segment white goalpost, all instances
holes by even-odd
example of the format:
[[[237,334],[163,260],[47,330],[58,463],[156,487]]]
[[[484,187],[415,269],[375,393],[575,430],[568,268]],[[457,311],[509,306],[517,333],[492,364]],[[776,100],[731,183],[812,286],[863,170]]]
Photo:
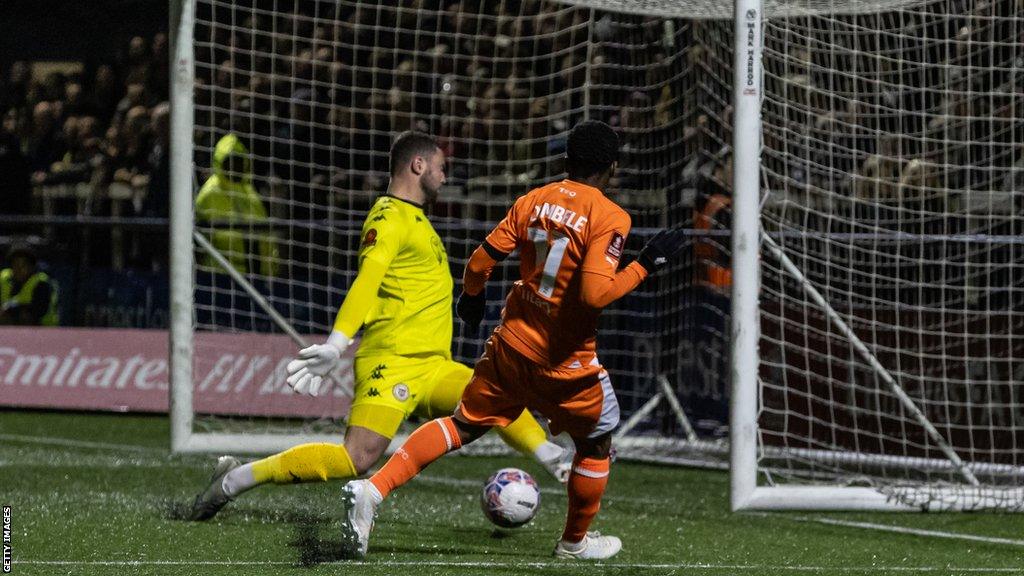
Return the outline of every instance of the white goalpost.
[[[734,183],[731,458],[733,509],[962,510],[1024,508],[1017,374],[1024,343],[1020,339],[1019,293],[1024,277],[1018,272],[1020,219],[1018,171],[1022,125],[1020,86],[1022,8],[1017,2],[945,2],[794,4],[772,7],[764,23],[756,22],[757,3],[737,2],[734,84],[736,170]]]
[[[731,332],[732,357],[731,364],[730,448],[731,486],[730,496],[733,511],[751,507],[750,500],[757,490],[758,411],[758,346],[760,335],[760,315],[759,311],[761,222],[760,218],[761,110],[763,91],[762,49],[763,45],[763,0],[735,0],[733,64],[734,148],[732,258],[733,270]]]
[[[197,185],[193,158],[195,62],[194,45],[195,1],[171,1],[172,40],[175,67],[172,82],[172,146],[174,150],[171,167],[172,188],[171,203],[171,283],[172,305],[169,352],[171,377],[170,402],[172,451],[188,453],[273,453],[304,442],[337,442],[339,435],[312,431],[305,426],[280,425],[267,430],[252,430],[250,425],[242,425],[233,430],[230,425],[208,431],[196,426],[196,405],[193,398],[196,385],[195,346],[196,319],[195,302],[195,250],[201,250],[215,261],[220,272],[232,280],[237,290],[247,293],[263,314],[271,318],[278,330],[287,334],[297,348],[306,346],[303,338],[225,258],[195,227],[194,201]],[[335,393],[351,396],[351,386],[340,380]],[[245,341],[233,343],[228,353],[236,353],[245,347]],[[280,363],[270,378],[283,383]],[[226,377],[237,377],[232,371]],[[282,342],[273,344],[280,349]],[[282,349],[279,354],[290,353]]]

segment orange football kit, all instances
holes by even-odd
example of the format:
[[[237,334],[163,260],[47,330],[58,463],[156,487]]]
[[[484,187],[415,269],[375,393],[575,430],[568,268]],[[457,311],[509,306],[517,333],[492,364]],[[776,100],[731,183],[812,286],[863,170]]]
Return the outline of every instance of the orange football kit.
[[[619,423],[619,408],[607,372],[601,367],[595,351],[598,320],[602,308],[635,288],[648,273],[637,261],[619,271],[619,263],[631,225],[629,214],[595,188],[566,179],[537,188],[520,198],[472,256],[464,274],[464,291],[470,295],[480,294],[496,262],[518,249],[520,253],[520,277],[508,296],[501,323],[488,341],[457,411],[461,419],[475,425],[506,426],[528,407],[538,410],[550,420],[553,434],[567,430],[572,436],[593,438],[612,431]]]
[[[619,423],[619,406],[606,371],[601,366],[595,351],[598,319],[602,308],[633,289],[656,267],[667,260],[666,248],[678,243],[679,231],[664,231],[656,237],[664,241],[641,252],[640,261],[650,257],[646,266],[636,261],[618,270],[631,224],[628,214],[594,187],[567,180],[540,187],[518,199],[502,221],[472,255],[465,272],[459,317],[475,328],[482,317],[482,290],[495,264],[517,249],[520,254],[520,278],[508,295],[500,326],[494,330],[453,418],[479,427],[506,426],[526,408],[536,409],[548,418],[552,432],[567,431],[576,441],[603,438]],[[348,493],[362,504],[349,509],[349,527],[365,547],[375,506],[434,460],[462,445],[459,426],[451,417],[437,419],[420,426],[386,464],[364,484],[352,485]],[[570,557],[605,558],[615,554],[621,546],[619,539],[586,532],[600,508],[600,501],[609,477],[610,457],[576,453],[566,486],[569,499],[566,524],[555,554]],[[461,308],[468,297],[476,308]],[[596,552],[585,552],[592,541]]]

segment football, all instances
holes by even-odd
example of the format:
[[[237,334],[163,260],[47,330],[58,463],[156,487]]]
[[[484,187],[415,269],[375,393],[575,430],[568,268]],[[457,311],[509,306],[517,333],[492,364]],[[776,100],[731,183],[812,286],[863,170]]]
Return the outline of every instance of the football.
[[[514,528],[527,524],[535,515],[540,505],[540,492],[537,484],[530,474],[522,470],[514,468],[504,468],[499,470],[486,481],[483,488],[481,502],[484,514],[495,525],[505,528]]]

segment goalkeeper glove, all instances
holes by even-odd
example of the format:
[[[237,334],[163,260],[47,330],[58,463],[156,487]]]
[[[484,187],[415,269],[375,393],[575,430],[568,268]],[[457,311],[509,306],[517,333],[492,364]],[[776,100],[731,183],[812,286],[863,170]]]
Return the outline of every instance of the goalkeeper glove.
[[[680,227],[662,230],[650,239],[639,255],[637,260],[647,271],[651,275],[665,265],[669,259],[680,253],[685,241],[685,231]]]
[[[352,342],[350,338],[340,331],[334,330],[324,344],[313,345],[300,350],[298,358],[289,362],[286,368],[288,373],[287,384],[298,394],[309,393],[312,397],[317,395],[324,380],[335,368],[340,362],[340,357]]]
[[[478,330],[479,326],[484,318],[486,305],[486,299],[483,290],[475,296],[464,292],[460,295],[457,305],[456,312],[459,318],[472,330]]]

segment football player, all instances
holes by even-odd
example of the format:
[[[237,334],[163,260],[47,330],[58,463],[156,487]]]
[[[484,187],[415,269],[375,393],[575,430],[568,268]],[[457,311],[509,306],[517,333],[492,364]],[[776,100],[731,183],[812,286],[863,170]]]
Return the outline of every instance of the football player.
[[[610,558],[621,549],[621,539],[587,531],[599,509],[610,468],[611,433],[619,422],[619,407],[611,383],[596,354],[596,331],[601,310],[640,284],[679,251],[685,238],[682,229],[663,230],[651,239],[635,261],[618,269],[631,223],[630,216],[604,193],[617,166],[619,142],[614,130],[602,122],[586,121],[573,128],[567,144],[567,178],[533,190],[519,199],[471,257],[464,274],[464,291],[458,303],[458,316],[471,327],[478,326],[484,314],[484,286],[495,264],[519,249],[521,280],[515,283],[507,298],[501,324],[495,329],[453,416],[435,419],[420,426],[378,472],[368,479],[348,483],[342,492],[348,503],[346,534],[356,556],[365,555],[377,505],[435,459],[478,438],[493,427],[507,427],[527,408],[536,410],[549,419],[552,432],[566,431],[577,446],[568,483],[568,512],[564,530],[553,551],[556,557],[596,560]]]
[[[306,347],[287,367],[287,382],[296,392],[317,395],[325,378],[334,370],[359,329],[363,329],[361,342],[355,354],[355,391],[343,444],[306,443],[269,457],[245,464],[230,456],[220,457],[208,487],[196,497],[189,516],[196,521],[212,518],[227,502],[253,487],[268,483],[282,484],[354,478],[364,473],[381,457],[402,422],[412,414],[433,419],[453,412],[472,376],[472,369],[451,358],[453,280],[443,243],[424,212],[445,182],[445,155],[430,135],[406,131],[396,139],[390,152],[391,178],[387,192],[375,201],[362,227],[358,272],[337,315],[333,330],[324,343]],[[513,448],[536,459],[561,482],[567,481],[570,464],[569,452],[548,440],[545,432],[529,412],[523,409],[497,433]]]

